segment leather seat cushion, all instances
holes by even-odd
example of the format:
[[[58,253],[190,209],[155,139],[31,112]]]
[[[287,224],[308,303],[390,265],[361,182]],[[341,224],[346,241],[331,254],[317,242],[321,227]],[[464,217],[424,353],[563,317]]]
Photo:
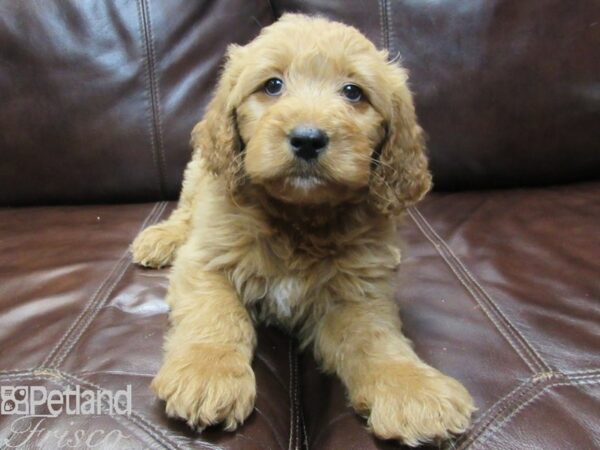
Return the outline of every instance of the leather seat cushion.
[[[398,236],[405,257],[396,279],[396,299],[401,307],[405,331],[424,360],[462,381],[474,395],[478,408],[472,430],[455,444],[459,448],[593,448],[600,432],[595,414],[600,409],[599,318],[597,302],[600,297],[597,224],[600,213],[600,182],[544,189],[432,194],[420,207],[411,209]],[[147,385],[160,364],[162,338],[168,324],[164,298],[167,286],[166,271],[147,271],[131,265],[128,245],[140,229],[165,217],[174,203],[150,204],[2,209],[0,217],[0,384],[62,386],[77,384],[118,390],[132,384],[134,413],[130,418],[103,416],[85,426],[122,430],[138,445],[172,448],[269,448],[354,449],[397,448],[396,444],[376,441],[364,430],[364,422],[348,408],[342,387],[336,379],[320,373],[310,355],[297,356],[293,341],[275,329],[261,328],[254,365],[258,386],[257,408],[245,426],[232,435],[212,428],[199,435],[167,417]],[[72,416],[46,420],[45,427],[58,430],[72,429]],[[0,416],[0,440],[10,433],[11,416]]]

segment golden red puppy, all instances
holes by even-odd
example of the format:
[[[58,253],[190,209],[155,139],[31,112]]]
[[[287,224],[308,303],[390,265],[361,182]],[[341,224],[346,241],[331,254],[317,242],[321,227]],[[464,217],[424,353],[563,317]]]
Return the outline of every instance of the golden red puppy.
[[[289,14],[265,29],[247,46],[229,46],[224,72],[204,118],[192,131],[193,157],[186,169],[178,207],[167,220],[143,231],[132,245],[134,262],[155,268],[173,263],[167,300],[171,307],[171,328],[166,338],[164,362],[151,386],[166,403],[167,414],[184,419],[195,428],[223,422],[227,430],[234,430],[252,411],[257,391],[251,363],[256,343],[255,322],[275,323],[296,333],[304,348],[313,352],[325,371],[339,375],[357,412],[367,418],[369,428],[380,438],[395,438],[411,445],[465,431],[473,408],[472,399],[460,383],[422,362],[403,333],[390,282],[400,259],[395,230],[398,214],[424,196],[431,186],[421,129],[417,123],[406,72],[352,27],[318,18]]]

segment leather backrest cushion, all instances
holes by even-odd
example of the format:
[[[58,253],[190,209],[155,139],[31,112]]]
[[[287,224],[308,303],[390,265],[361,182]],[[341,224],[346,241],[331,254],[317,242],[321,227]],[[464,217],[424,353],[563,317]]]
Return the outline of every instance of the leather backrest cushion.
[[[387,47],[394,58],[398,54],[409,71],[420,120],[429,137],[428,146],[437,189],[457,189],[558,183],[597,177],[600,167],[600,3],[595,0],[496,0],[425,2],[410,0],[336,0],[325,2],[314,0],[136,0],[44,0],[0,1],[0,204],[146,200],[177,197],[183,169],[190,155],[189,132],[203,112],[215,82],[227,43],[245,43],[286,10],[317,13],[357,26],[380,47]]]
[[[10,205],[67,202],[141,201],[177,197],[184,167],[191,154],[189,139],[192,127],[201,117],[215,82],[228,42],[249,42],[274,16],[266,0],[197,0],[43,0],[0,0],[0,204]]]
[[[436,189],[456,189],[510,187],[549,184],[596,178],[600,175],[600,2],[596,0],[455,0],[433,1],[407,0],[322,1],[318,0],[276,0],[279,9],[324,14],[333,18],[339,17],[362,30],[376,43],[389,49],[390,57],[399,57],[408,69],[420,121],[428,136],[428,147]]]

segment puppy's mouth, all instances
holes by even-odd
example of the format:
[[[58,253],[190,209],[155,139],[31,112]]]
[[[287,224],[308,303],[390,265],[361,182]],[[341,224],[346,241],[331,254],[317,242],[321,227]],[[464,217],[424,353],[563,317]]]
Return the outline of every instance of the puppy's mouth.
[[[300,189],[308,191],[315,188],[321,187],[327,184],[325,180],[317,176],[311,175],[293,175],[286,178],[284,182],[286,185],[294,189]]]
[[[277,197],[292,197],[297,199],[306,197],[306,202],[311,194],[315,194],[320,191],[328,189],[331,183],[321,176],[315,174],[301,173],[293,173],[274,179],[267,183],[267,187],[271,194]]]
[[[310,174],[304,173],[302,174],[296,173],[281,177],[264,184],[264,186],[269,195],[275,198],[291,204],[302,205],[325,205],[323,204],[336,205],[348,199],[355,193],[347,187],[335,182],[323,176],[318,175],[314,173]]]

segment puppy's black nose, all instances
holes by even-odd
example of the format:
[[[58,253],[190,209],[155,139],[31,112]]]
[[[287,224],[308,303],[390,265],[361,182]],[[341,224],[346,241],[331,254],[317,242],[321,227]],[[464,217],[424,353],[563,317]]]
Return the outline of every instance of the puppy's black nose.
[[[296,156],[305,160],[311,160],[317,157],[325,148],[329,140],[327,134],[322,130],[317,128],[306,126],[299,126],[292,130],[289,136],[290,144],[294,153]]]

